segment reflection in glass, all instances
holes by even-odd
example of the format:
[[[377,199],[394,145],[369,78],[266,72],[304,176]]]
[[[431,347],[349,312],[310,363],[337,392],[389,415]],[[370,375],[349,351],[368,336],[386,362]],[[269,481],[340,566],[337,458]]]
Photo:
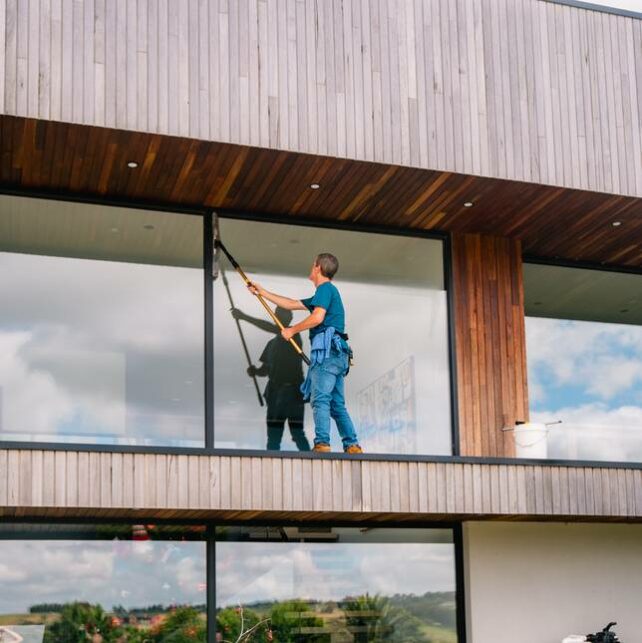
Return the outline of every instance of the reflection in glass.
[[[642,295],[642,276],[638,275],[553,266],[527,265],[524,270],[529,392],[532,422],[551,423],[546,438],[548,458],[642,462]]]
[[[455,643],[457,639],[454,549],[450,530],[324,529],[279,528],[220,528],[217,532],[216,566],[217,632],[221,640],[236,640],[242,632],[254,628],[259,635],[256,640],[293,641],[374,641]]]
[[[161,527],[153,525],[79,527],[55,525],[50,527],[8,526],[0,527],[0,641],[32,643],[73,643],[84,641],[95,643],[137,643],[163,641],[206,641],[206,584],[205,543],[201,541],[204,531],[201,527]]]
[[[367,452],[451,454],[447,311],[447,299],[444,287],[442,242],[436,240],[224,219],[220,221],[222,239],[250,277],[269,290],[297,299],[311,296],[314,286],[306,279],[313,259],[319,252],[328,251],[338,256],[340,267],[335,282],[346,306],[347,330],[356,361],[346,380],[347,405],[355,423],[360,442]],[[279,449],[305,449],[315,436],[310,406],[304,406],[304,438],[296,429],[300,424],[300,404],[295,390],[303,374],[287,353],[288,345],[276,356],[290,395],[284,395],[288,403],[274,415],[259,404],[236,325],[238,319],[253,362],[250,373],[256,375],[260,389],[269,399],[275,388],[269,365],[275,353],[267,347],[276,336],[260,304],[252,297],[229,265],[222,261],[232,297],[228,297],[222,277],[214,281],[215,377],[215,443],[218,448]],[[343,450],[334,428],[332,450]],[[307,331],[301,338],[304,350],[309,351]],[[303,320],[305,313],[296,311],[294,321]]]
[[[310,451],[310,444],[304,431],[304,400],[300,389],[304,381],[302,360],[289,344],[281,339],[279,326],[257,317],[253,317],[234,307],[232,312],[235,319],[246,322],[268,333],[272,336],[267,342],[258,359],[259,366],[249,365],[247,372],[249,376],[267,379],[263,394],[263,398],[266,409],[267,450],[280,450],[286,422],[293,442],[299,451]],[[293,315],[291,311],[276,307],[274,314],[285,327],[291,325]],[[301,334],[297,334],[292,338],[300,348],[302,345]]]
[[[4,196],[0,197],[0,298],[5,304],[0,312],[0,439],[9,440],[113,444],[202,446],[204,437],[202,217]]]

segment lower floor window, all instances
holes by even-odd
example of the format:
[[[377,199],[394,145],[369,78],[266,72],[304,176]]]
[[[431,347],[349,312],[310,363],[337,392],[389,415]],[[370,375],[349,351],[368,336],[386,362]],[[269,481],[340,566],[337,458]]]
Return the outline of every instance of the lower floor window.
[[[137,643],[163,641],[206,641],[207,620],[206,599],[206,546],[203,527],[141,525],[59,525],[0,525],[0,641],[11,643],[125,643]]]
[[[216,609],[219,640],[236,641],[246,632],[262,632],[255,640],[294,641],[398,641],[438,641],[448,643],[457,641],[455,561],[452,530],[422,530],[351,528],[242,528],[218,528],[216,558]]]
[[[205,641],[236,642],[260,641],[291,642],[378,641],[455,643],[458,639],[455,543],[452,529],[430,529],[221,526],[215,527],[147,524],[123,525],[13,524],[0,524],[0,641],[31,643],[137,643]]]

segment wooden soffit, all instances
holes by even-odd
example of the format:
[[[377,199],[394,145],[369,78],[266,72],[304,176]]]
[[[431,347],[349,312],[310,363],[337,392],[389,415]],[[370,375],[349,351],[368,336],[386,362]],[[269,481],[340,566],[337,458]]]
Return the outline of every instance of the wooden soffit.
[[[478,233],[520,239],[527,255],[642,268],[642,199],[544,185],[234,145],[168,136],[6,116],[0,116],[0,181],[5,188],[24,189],[148,203],[213,207],[291,217],[297,220],[325,220],[366,225],[449,232]],[[137,161],[138,167],[130,170],[128,161]],[[317,191],[309,188],[314,182],[322,186]]]

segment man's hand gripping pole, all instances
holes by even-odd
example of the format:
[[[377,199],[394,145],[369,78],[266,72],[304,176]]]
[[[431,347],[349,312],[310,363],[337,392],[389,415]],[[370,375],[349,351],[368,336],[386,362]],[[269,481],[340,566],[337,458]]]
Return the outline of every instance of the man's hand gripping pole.
[[[239,265],[223,244],[220,238],[216,238],[214,243],[216,248],[220,249],[225,255],[232,266],[243,280],[247,286],[252,286],[252,283]],[[283,331],[285,327],[265,300],[258,292],[253,292],[258,299],[275,324]],[[310,360],[299,345],[291,338],[288,342],[301,357],[306,364],[310,366]]]

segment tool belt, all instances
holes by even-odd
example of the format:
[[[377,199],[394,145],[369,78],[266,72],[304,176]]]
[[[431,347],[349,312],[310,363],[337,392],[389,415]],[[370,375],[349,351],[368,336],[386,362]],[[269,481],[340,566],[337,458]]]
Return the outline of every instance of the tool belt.
[[[346,342],[349,361],[349,367],[352,367],[354,364],[354,354],[351,347],[348,343],[349,337],[347,333],[341,333],[335,330],[335,334],[337,335]]]

